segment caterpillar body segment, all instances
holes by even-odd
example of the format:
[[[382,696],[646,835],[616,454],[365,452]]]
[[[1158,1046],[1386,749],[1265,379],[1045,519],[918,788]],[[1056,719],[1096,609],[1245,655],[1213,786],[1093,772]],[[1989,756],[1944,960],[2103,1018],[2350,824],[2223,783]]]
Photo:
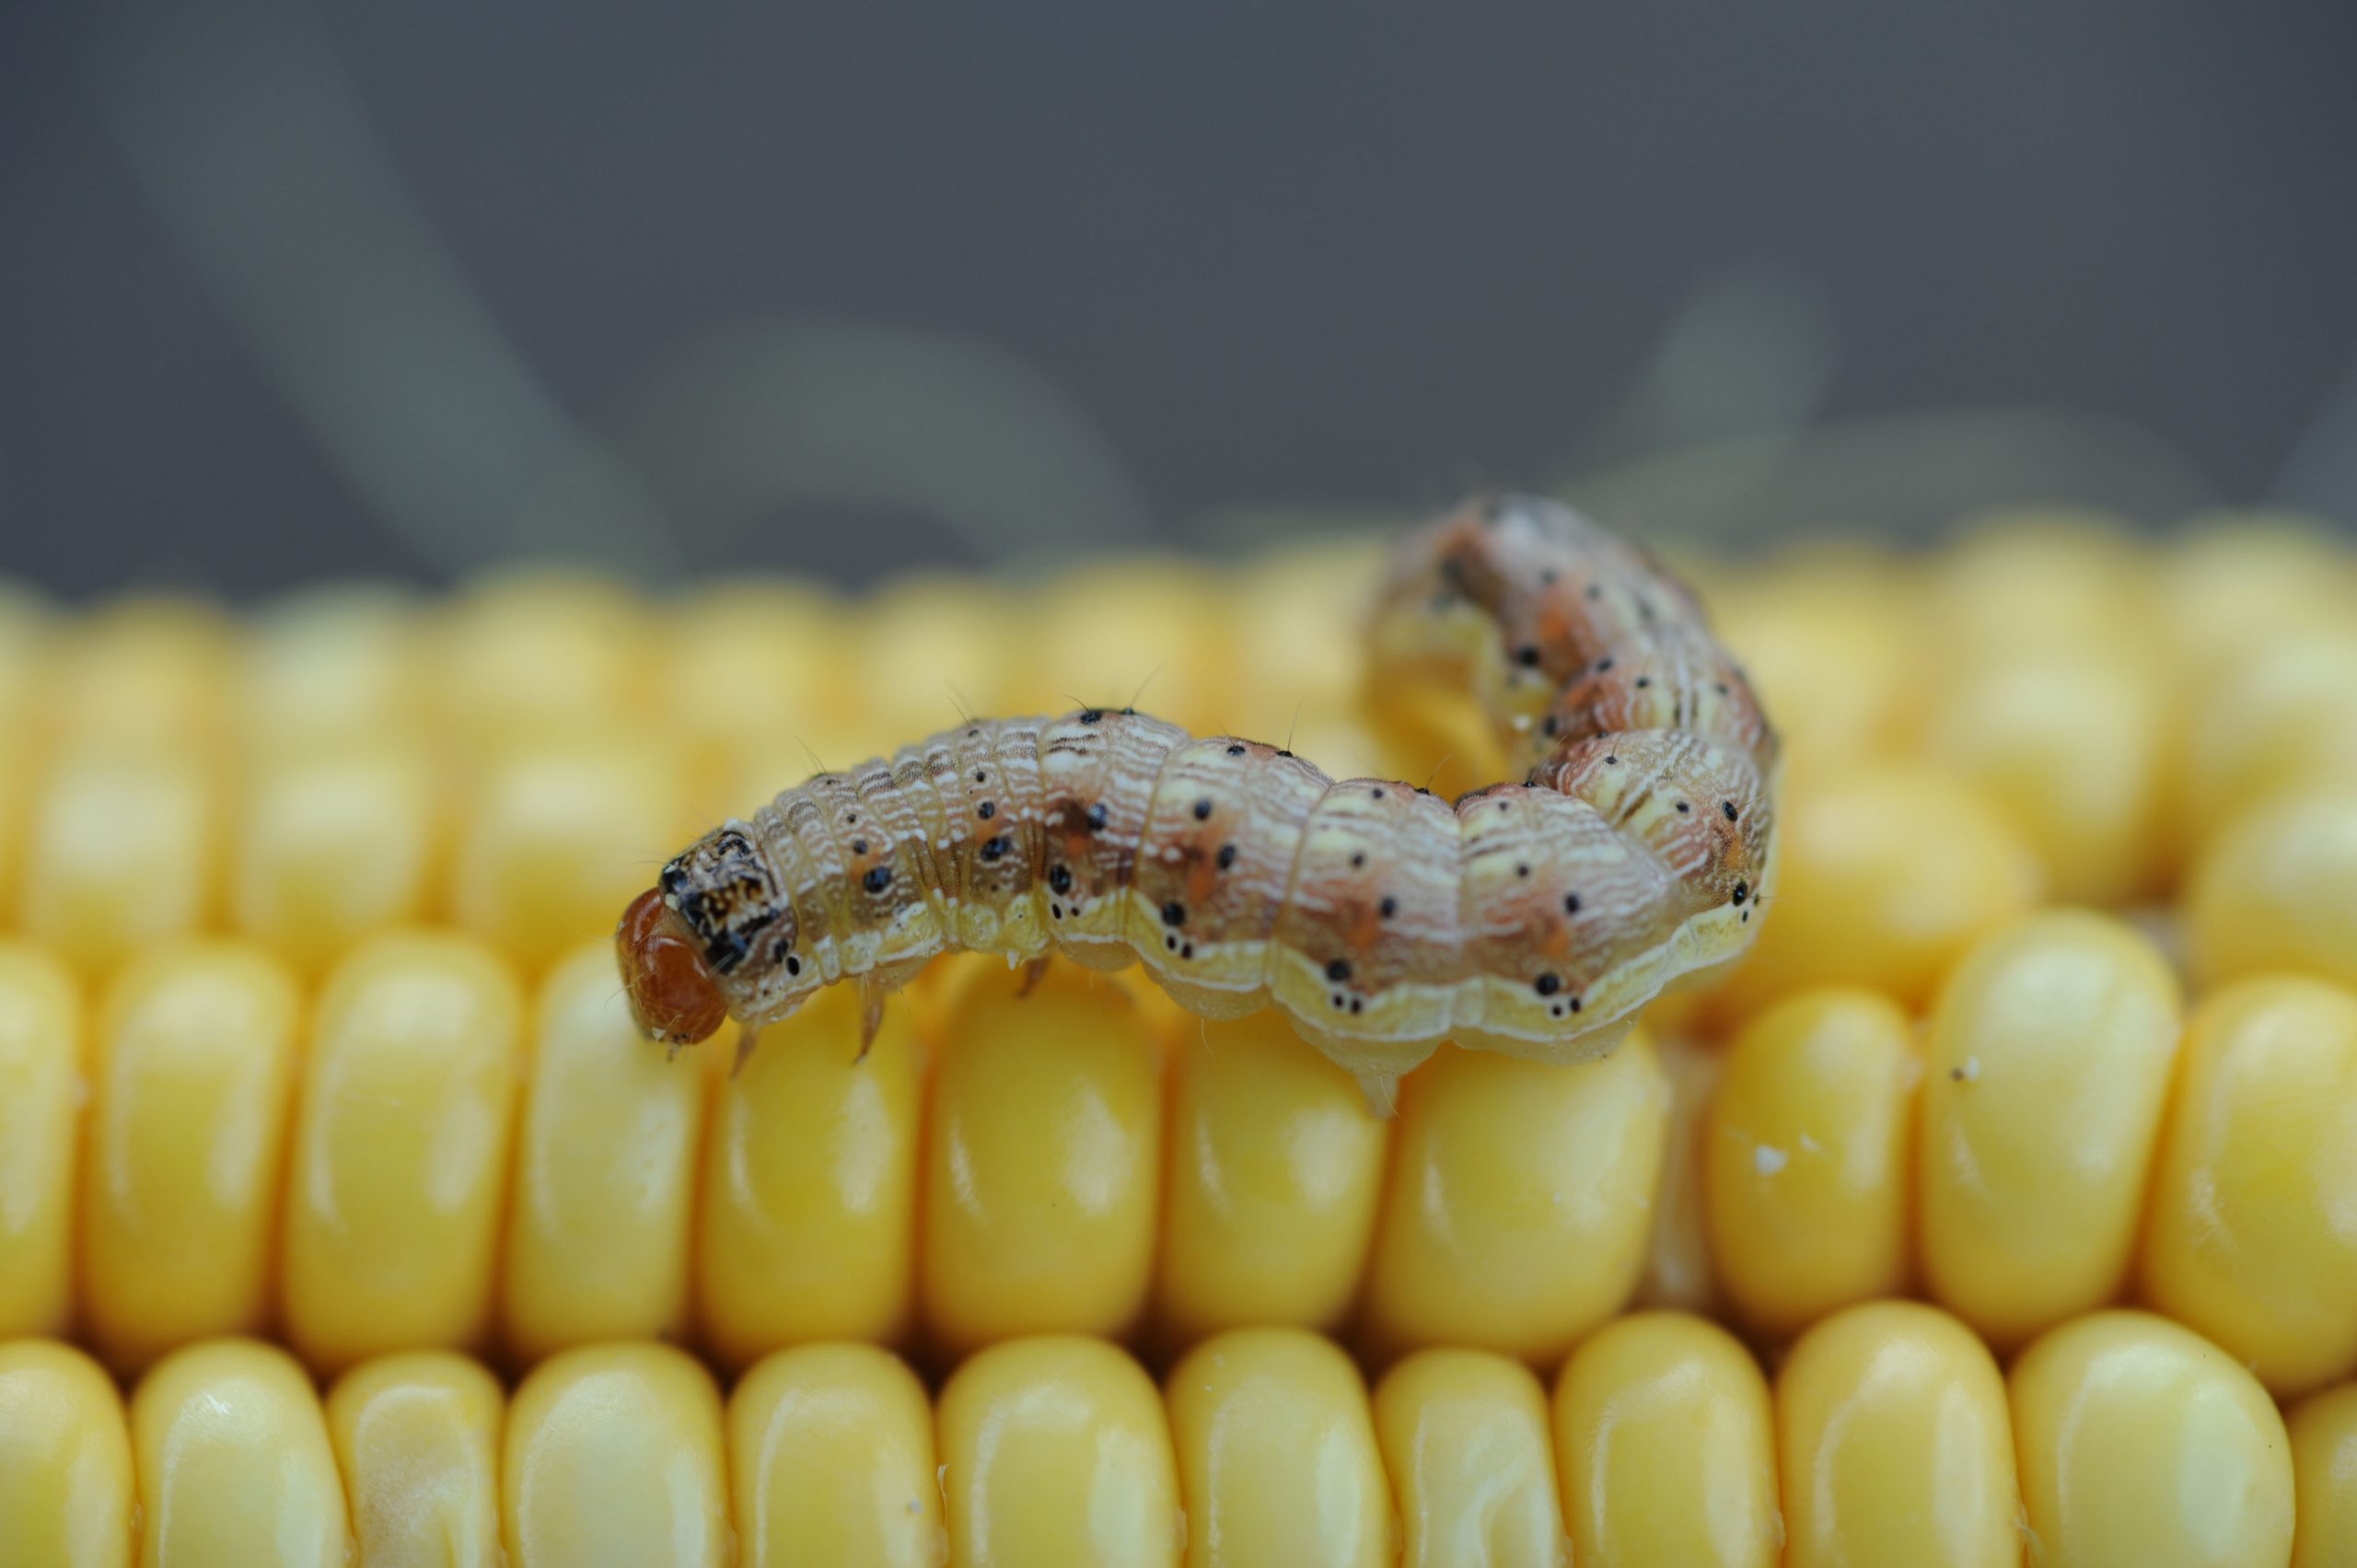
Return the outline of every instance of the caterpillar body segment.
[[[1765,904],[1774,827],[1776,741],[1739,669],[1710,635],[1691,595],[1641,554],[1551,502],[1512,499],[1468,507],[1407,539],[1376,621],[1379,671],[1446,675],[1472,685],[1529,772],[1449,802],[1395,780],[1333,780],[1289,751],[1235,737],[1193,738],[1166,722],[1127,710],[970,722],[844,772],[821,773],[677,856],[625,916],[620,935],[624,975],[640,1023],[674,1044],[703,1038],[732,1016],[752,1030],[788,1015],[823,985],[856,980],[876,998],[942,952],[974,949],[1029,962],[1057,952],[1097,969],[1143,962],[1178,1001],[1205,1016],[1235,1016],[1272,1004],[1386,1106],[1397,1078],[1446,1040],[1553,1061],[1605,1051],[1664,986],[1741,953]]]

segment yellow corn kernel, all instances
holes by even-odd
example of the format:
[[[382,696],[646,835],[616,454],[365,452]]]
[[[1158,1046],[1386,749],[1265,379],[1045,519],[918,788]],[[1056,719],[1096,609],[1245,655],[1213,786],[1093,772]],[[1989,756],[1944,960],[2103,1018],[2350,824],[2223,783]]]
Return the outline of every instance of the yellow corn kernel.
[[[2189,675],[2200,674],[2295,628],[2330,625],[2357,608],[2357,567],[2343,543],[2316,520],[2294,513],[2217,513],[2195,518],[2160,561],[2161,623],[2177,646],[2178,667]]]
[[[2189,1330],[2142,1312],[2104,1311],[2082,1318],[2044,1334],[2012,1366],[2009,1389],[2020,1481],[2034,1559],[2050,1567],[2241,1568],[2289,1561],[2293,1527],[2293,1467],[2283,1420],[2257,1381],[2233,1359]]]
[[[305,589],[270,607],[251,624],[240,687],[244,738],[261,755],[275,757],[366,743],[389,732],[411,733],[428,713],[422,658],[426,649],[420,615],[410,597],[395,587],[351,584]]]
[[[2296,785],[2357,784],[2357,625],[2346,611],[2335,624],[2290,631],[2250,650],[2200,688],[2188,726],[2187,809],[2198,844],[2258,801]]]
[[[419,1352],[377,1358],[352,1369],[336,1383],[326,1402],[327,1422],[344,1482],[361,1568],[498,1568],[500,1562],[499,1458],[505,1397],[496,1380],[481,1365],[448,1352]]]
[[[1684,1032],[1662,1035],[1657,1018],[1675,1010],[1647,1009],[1645,1028],[1656,1040],[1656,1058],[1670,1090],[1670,1108],[1664,1132],[1664,1151],[1644,1265],[1631,1302],[1635,1306],[1709,1313],[1718,1302],[1719,1288],[1707,1228],[1704,1157],[1705,1119],[1717,1092],[1726,1053]]]
[[[1921,1263],[1932,1295],[2002,1349],[2117,1295],[2130,1262],[2181,1026],[2177,981],[2149,941],[2118,920],[2058,910],[2021,919],[1979,944],[1947,977],[1931,1016],[1919,1136]]]
[[[0,1568],[130,1568],[134,1487],[130,1441],[122,1403],[110,1379],[80,1352],[55,1342],[30,1340],[0,1344]]]
[[[63,745],[73,749],[188,751],[209,748],[223,738],[233,688],[238,640],[236,628],[216,604],[163,594],[123,597],[68,627],[54,667],[48,705]]]
[[[741,1366],[779,1347],[821,1339],[895,1340],[910,1318],[913,1286],[923,1062],[907,1005],[892,1002],[866,1059],[860,1061],[860,1003],[855,986],[824,990],[795,1016],[763,1031],[756,1050],[719,1089],[704,1146],[696,1257],[701,1316],[707,1342],[726,1364]]]
[[[75,980],[52,956],[38,948],[0,939],[0,1339],[60,1332],[70,1309],[75,1166],[85,1046],[81,998]]]
[[[1561,1066],[1446,1048],[1405,1082],[1364,1305],[1374,1342],[1386,1350],[1444,1343],[1496,1351],[1549,1363],[1627,1302],[1643,1265],[1670,1097],[1650,1041],[1634,1034],[1609,1055],[1594,1062]]]
[[[2146,892],[2159,880],[2168,842],[2162,827],[2173,735],[2167,715],[2177,693],[2165,666],[2112,645],[2072,645],[2064,648],[2031,646],[1967,661],[1949,669],[1936,686],[1926,721],[1924,754],[1980,785],[2024,832],[2042,861],[2048,895],[2060,901],[2117,904]]]
[[[13,922],[20,907],[17,885],[28,799],[37,770],[34,748],[20,727],[0,714],[0,915]]]
[[[1157,1309],[1160,1325],[1182,1344],[1225,1328],[1265,1322],[1331,1327],[1353,1301],[1371,1242],[1386,1144],[1384,1125],[1368,1115],[1355,1080],[1305,1041],[1273,1008],[1236,1021],[1207,1023],[1178,1035],[1173,1068]]]
[[[1795,754],[1829,761],[1890,750],[1903,740],[1921,696],[1926,661],[1918,594],[1908,575],[1886,560],[1844,553],[1828,558],[1794,562],[1747,574],[1713,599],[1712,614],[1723,642],[1741,659],[1773,721]]]
[[[1297,731],[1289,718],[1287,733],[1299,737],[1287,746],[1332,767],[1336,778],[1352,774],[1414,779],[1439,794],[1452,797],[1502,777],[1510,762],[1493,725],[1480,704],[1457,686],[1421,679],[1402,684],[1372,667],[1367,675],[1369,686],[1354,710],[1321,703],[1325,711],[1307,714]]]
[[[2306,978],[2279,977],[2241,981],[2206,998],[2191,1018],[2147,1209],[2142,1254],[2143,1295],[2154,1307],[2212,1339],[2280,1396],[2301,1393],[2357,1371],[2357,1238],[2347,1212],[2357,1185],[2357,994]]]
[[[668,1346],[638,1342],[566,1351],[540,1365],[517,1388],[507,1418],[502,1463],[503,1537],[512,1568],[634,1568],[657,1562],[670,1568],[724,1568],[733,1555],[720,1397],[708,1372],[683,1353]]]
[[[2193,869],[2184,905],[2192,967],[2200,982],[2213,986],[2245,975],[2296,970],[2357,987],[2357,783],[2269,796],[2235,819],[2205,848]]]
[[[951,1561],[963,1568],[1149,1568],[1178,1563],[1185,1526],[1169,1426],[1152,1382],[1125,1353],[1098,1340],[1058,1335],[1004,1342],[971,1357],[953,1375],[940,1396],[936,1412],[937,1445]]]
[[[222,1340],[185,1348],[161,1360],[140,1382],[131,1410],[142,1568],[342,1568],[347,1560],[349,1528],[345,1498],[319,1399],[300,1366],[277,1348],[242,1340]]]
[[[345,746],[289,750],[256,761],[241,792],[229,881],[231,920],[239,930],[271,945],[297,968],[315,973],[361,939],[423,916],[440,862],[435,792],[425,755],[413,742],[366,738]]]
[[[1134,555],[1060,574],[1045,585],[1040,603],[1014,606],[1012,625],[1025,628],[1028,656],[1004,697],[1014,712],[1056,711],[1071,704],[1068,691],[1111,708],[1134,703],[1192,731],[1211,731],[1257,719],[1283,724],[1284,715],[1261,709],[1231,718],[1229,709],[1252,706],[1253,694],[1240,679],[1230,638],[1209,633],[1225,623],[1224,587],[1213,574],[1186,558]]]
[[[847,755],[826,755],[824,765],[840,768],[958,723],[961,708],[980,714],[1012,714],[1023,711],[1013,689],[1021,679],[1022,645],[1014,601],[997,582],[970,575],[917,575],[887,583],[860,610],[853,626],[850,657],[837,656],[836,669],[860,672],[852,689],[854,702],[842,739]],[[1042,712],[1058,712],[1079,704],[1062,693]]]
[[[2296,1486],[2297,1521],[2291,1568],[2342,1568],[2357,1538],[2357,1385],[2346,1385],[2304,1400],[2290,1415],[2289,1429]]]
[[[1927,610],[1935,635],[1947,656],[1968,657],[2033,646],[2058,650],[2097,644],[2149,649],[2159,638],[2154,610],[2156,587],[2153,558],[2124,517],[2094,509],[2010,509],[1970,518],[1931,571]]]
[[[57,636],[47,614],[21,601],[16,587],[0,579],[0,912],[17,909],[16,887],[27,802],[46,761],[49,724],[45,709]]]
[[[1392,1563],[1397,1551],[1390,1532],[1391,1501],[1364,1384],[1352,1362],[1328,1340],[1304,1330],[1273,1328],[1235,1330],[1211,1339],[1184,1357],[1168,1376],[1166,1397],[1187,1523],[1186,1562],[1193,1568],[1233,1568]]]
[[[598,941],[575,950],[544,982],[534,1011],[534,1043],[525,1083],[507,1213],[502,1280],[503,1341],[526,1364],[564,1348],[608,1339],[673,1338],[685,1317],[697,1163],[705,1108],[704,1080],[692,1063],[672,1061],[635,1026],[621,991],[610,942]]]
[[[1147,1296],[1158,1217],[1162,1129],[1160,1040],[1122,984],[1059,964],[1025,997],[1018,974],[986,968],[970,972],[965,987],[944,1001],[925,1149],[920,1283],[927,1321],[945,1346],[966,1350],[1016,1334],[1050,1330],[1120,1334],[1134,1321]]]
[[[42,690],[53,674],[62,641],[61,631],[67,623],[55,605],[41,592],[20,580],[0,577],[0,723],[13,724],[36,718],[43,705]]]
[[[1721,1284],[1745,1319],[1773,1337],[1794,1333],[1838,1307],[1903,1290],[1908,1280],[1916,1091],[1922,1073],[1908,1016],[1885,998],[1859,989],[1827,988],[1796,994],[1753,1019],[1733,1044],[1703,1136],[1709,1235]]]
[[[477,754],[513,741],[608,734],[632,727],[648,714],[658,661],[646,606],[627,588],[601,578],[560,568],[528,568],[482,576],[444,605],[429,643],[430,689],[443,708],[460,745]]]
[[[1345,703],[1357,690],[1364,675],[1362,619],[1379,587],[1390,540],[1376,530],[1361,528],[1306,536],[1287,529],[1288,541],[1260,549],[1221,586],[1226,604],[1225,634],[1232,639],[1234,669],[1250,673],[1255,687],[1273,674],[1306,707],[1329,700]],[[1291,710],[1271,705],[1281,692],[1237,690],[1233,695],[1254,709],[1216,722],[1247,734],[1282,734]],[[1325,758],[1325,751],[1294,747],[1304,755]]]
[[[1949,962],[1976,938],[2035,904],[2042,873],[2028,840],[1980,792],[1953,775],[1908,763],[1858,761],[1837,767],[1793,765],[1784,796],[1776,868],[1763,929],[1749,954],[1714,997],[1714,1012],[1736,1022],[1794,991],[1850,982],[1879,990],[1908,1009],[1921,1005]]]
[[[257,1332],[263,1327],[302,1001],[285,967],[262,948],[215,939],[194,939],[141,956],[118,975],[106,994],[97,1035],[93,1100],[84,1143],[80,1225],[85,1314],[94,1341],[115,1365],[134,1369],[179,1345],[207,1336]]]
[[[1684,1568],[1765,1568],[1777,1562],[1782,1539],[1769,1388],[1750,1354],[1721,1328],[1682,1313],[1649,1312],[1626,1316],[1587,1340],[1563,1367],[1551,1404],[1557,1474],[1574,1562],[1585,1568],[1643,1568],[1673,1562]]]
[[[296,1121],[284,1231],[284,1307],[289,1339],[315,1367],[335,1371],[365,1356],[401,1349],[473,1346],[488,1323],[497,1232],[508,1162],[522,1002],[509,970],[477,943],[457,935],[396,933],[360,947],[328,977],[319,997]]]
[[[1545,1392],[1527,1366],[1483,1352],[1428,1349],[1395,1365],[1377,1387],[1373,1402],[1376,1431],[1404,1528],[1400,1568],[1560,1568],[1565,1561],[1565,1541]]]
[[[1915,1568],[1999,1568],[2021,1562],[2014,1459],[2005,1385],[1989,1350],[1957,1320],[1934,1308],[1910,1302],[1876,1302],[1851,1307],[1818,1324],[1798,1342],[1778,1376],[1775,1394],[1788,1568],[1833,1568],[1854,1563],[1904,1563]]]
[[[88,972],[109,968],[143,945],[195,931],[212,918],[217,862],[215,786],[207,769],[188,752],[115,749],[74,750],[55,759],[32,803],[22,854],[17,913],[20,929]]]
[[[799,1568],[806,1564],[857,1564],[874,1568],[936,1568],[946,1548],[931,1411],[923,1385],[898,1358],[867,1344],[824,1344],[781,1352],[761,1361],[739,1381],[728,1402],[726,1432],[736,1535],[743,1568]]]
[[[823,589],[806,582],[749,576],[698,587],[666,610],[659,667],[659,708],[684,755],[697,791],[732,789],[734,763],[748,744],[771,745],[800,736],[825,749],[819,738],[840,732],[857,694],[833,673],[841,668],[839,651],[854,624],[841,603]],[[753,789],[700,804],[739,812],[816,770],[795,745],[800,770],[771,773]],[[838,766],[854,761],[839,755]]]
[[[686,831],[684,799],[665,748],[634,736],[520,745],[498,760],[471,793],[474,807],[459,830],[449,889],[449,908],[455,923],[493,941],[528,971],[538,972],[580,940],[610,935],[619,912],[646,884]]]

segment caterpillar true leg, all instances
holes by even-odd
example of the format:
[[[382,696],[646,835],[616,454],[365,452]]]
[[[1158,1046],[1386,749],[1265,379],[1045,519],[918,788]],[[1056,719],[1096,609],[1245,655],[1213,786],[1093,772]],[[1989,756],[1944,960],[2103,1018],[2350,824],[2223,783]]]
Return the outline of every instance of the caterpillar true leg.
[[[1100,969],[1143,961],[1180,1003],[1205,1016],[1232,1016],[1273,1003],[1387,1108],[1395,1080],[1444,1040],[1555,1061],[1603,1051],[1663,986],[1741,953],[1764,905],[1774,828],[1777,744],[1740,669],[1713,637],[1692,596],[1648,557],[1553,503],[1516,498],[1473,505],[1413,533],[1402,544],[1377,621],[1376,654],[1385,669],[1437,671],[1473,689],[1527,773],[1446,803],[1413,785],[1375,778],[1335,782],[1288,750],[1231,737],[1195,738],[1147,714],[1087,708],[1055,718],[973,721],[842,773],[823,773],[689,846],[624,915],[617,938],[633,1009],[648,1031],[673,1043],[702,1040],[732,1016],[750,1028],[785,1016],[821,986],[846,979],[863,985],[871,1038],[883,993],[941,952],[974,948],[1035,965],[1055,951]]]

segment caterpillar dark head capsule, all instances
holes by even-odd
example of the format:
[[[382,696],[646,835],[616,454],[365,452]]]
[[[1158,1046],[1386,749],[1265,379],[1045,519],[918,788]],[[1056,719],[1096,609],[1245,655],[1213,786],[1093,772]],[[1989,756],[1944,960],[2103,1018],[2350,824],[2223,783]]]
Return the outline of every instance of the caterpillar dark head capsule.
[[[658,889],[650,889],[632,902],[618,926],[616,938],[620,969],[633,1017],[652,1036],[674,1046],[697,1043],[715,1033],[727,1019],[727,1008],[711,969]]]

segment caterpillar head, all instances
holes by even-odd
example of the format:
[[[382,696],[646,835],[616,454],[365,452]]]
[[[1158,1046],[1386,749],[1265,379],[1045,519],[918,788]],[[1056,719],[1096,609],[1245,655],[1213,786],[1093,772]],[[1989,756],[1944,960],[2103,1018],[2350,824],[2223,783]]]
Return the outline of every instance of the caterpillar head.
[[[817,984],[793,950],[797,927],[794,913],[761,853],[744,830],[733,823],[710,833],[665,866],[657,886],[638,897],[626,912],[616,934],[621,971],[635,1018],[650,1034],[673,1045],[698,1042],[717,1031],[730,1014],[773,1013],[787,992],[807,992]]]
[[[696,1043],[716,1032],[726,1018],[726,1005],[712,970],[677,915],[667,907],[661,889],[648,889],[631,903],[618,926],[616,938],[621,971],[634,1020],[651,1036],[672,1045]]]

